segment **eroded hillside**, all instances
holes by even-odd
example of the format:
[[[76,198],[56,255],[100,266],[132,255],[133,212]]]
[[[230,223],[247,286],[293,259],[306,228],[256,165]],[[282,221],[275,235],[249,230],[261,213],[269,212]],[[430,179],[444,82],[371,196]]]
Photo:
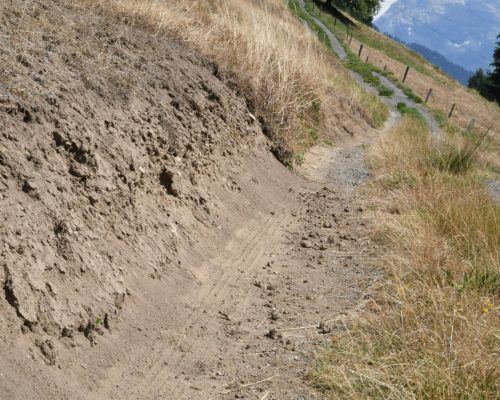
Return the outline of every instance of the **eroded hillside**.
[[[295,186],[304,183],[275,158],[288,153],[296,142],[276,134],[276,128],[241,79],[198,53],[171,33],[151,29],[140,22],[80,3],[57,0],[47,2],[7,0],[0,5],[0,238],[0,279],[3,289],[0,299],[1,398],[111,398],[121,384],[121,398],[154,398],[170,394],[182,398],[193,398],[189,377],[180,385],[173,384],[184,367],[191,378],[202,373],[205,393],[214,375],[223,381],[238,375],[239,361],[227,377],[217,362],[224,353],[234,358],[232,344],[242,328],[228,315],[221,328],[217,313],[235,302],[237,310],[248,307],[261,337],[270,328],[260,321],[269,319],[262,287],[254,284],[262,265],[271,265],[261,253],[272,254],[277,245],[282,253],[306,251],[287,273],[298,275],[291,281],[308,282],[302,275],[307,254],[326,248],[326,236],[311,236],[311,247],[299,247],[302,212],[294,211],[295,205],[305,203],[317,213],[332,214],[336,195],[328,191],[296,193]],[[336,94],[337,111],[327,117],[338,122],[335,136],[355,134],[354,120],[366,128],[368,117],[355,95],[349,99]],[[332,285],[319,276],[303,291],[331,290]],[[284,227],[294,225],[293,241],[285,241]],[[186,334],[198,337],[188,345],[200,347],[192,351],[182,340]],[[207,302],[214,292],[224,293],[219,302]],[[247,293],[259,298],[258,312]],[[238,277],[246,286],[231,290]],[[295,294],[289,283],[283,299]],[[246,327],[246,336],[255,338],[255,332]],[[258,377],[259,365],[255,364],[251,373]],[[222,261],[232,250],[238,256]],[[283,322],[298,319],[293,312]],[[176,360],[174,366],[162,368],[170,360]],[[318,316],[304,315],[316,324]],[[200,353],[206,352],[206,360],[196,358]],[[184,361],[186,352],[197,355]],[[246,339],[237,342],[243,348]]]

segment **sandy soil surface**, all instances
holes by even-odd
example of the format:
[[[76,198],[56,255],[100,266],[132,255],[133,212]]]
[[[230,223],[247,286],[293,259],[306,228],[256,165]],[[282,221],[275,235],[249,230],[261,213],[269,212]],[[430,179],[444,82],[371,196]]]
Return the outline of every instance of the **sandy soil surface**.
[[[379,133],[359,129],[343,148],[320,147],[313,150],[298,174],[290,172],[274,158],[264,124],[255,117],[237,86],[214,65],[171,36],[151,32],[65,0],[50,2],[7,0],[0,4],[0,249],[0,399],[206,399],[210,398],[307,399],[320,397],[303,380],[316,351],[344,327],[343,318],[370,302],[370,287],[379,277],[372,263],[378,248],[369,239],[370,212],[357,191],[370,174],[364,162],[364,146]]]

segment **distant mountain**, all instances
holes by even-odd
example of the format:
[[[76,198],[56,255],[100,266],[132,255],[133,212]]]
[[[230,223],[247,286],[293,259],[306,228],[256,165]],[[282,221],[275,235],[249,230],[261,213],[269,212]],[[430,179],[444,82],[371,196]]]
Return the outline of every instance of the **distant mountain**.
[[[467,70],[458,65],[451,62],[438,52],[432,50],[426,47],[416,43],[405,44],[408,47],[420,54],[428,61],[433,64],[438,66],[443,71],[454,78],[465,86],[467,86],[469,79],[473,74],[473,72]]]
[[[429,49],[438,52],[451,62],[460,66],[467,70],[475,70],[479,68],[488,69],[491,62],[496,37],[500,32],[500,0],[397,0],[381,17],[375,20],[375,24],[380,30],[398,38],[407,43],[416,43]]]

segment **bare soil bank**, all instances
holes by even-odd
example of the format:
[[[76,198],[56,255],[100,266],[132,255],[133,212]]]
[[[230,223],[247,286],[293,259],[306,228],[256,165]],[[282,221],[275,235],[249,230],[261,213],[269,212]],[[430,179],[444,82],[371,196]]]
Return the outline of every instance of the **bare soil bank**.
[[[271,155],[272,145],[234,82],[224,76],[217,67],[167,34],[156,34],[64,1],[4,0],[0,5],[0,278],[0,399],[105,399],[204,398],[270,377],[277,398],[312,394],[300,381],[318,343],[336,327],[316,324],[346,312],[365,294],[363,290],[370,280],[364,260],[371,248],[364,236],[363,208],[353,206],[354,194],[341,195],[342,189],[308,182],[292,174]],[[258,384],[247,390],[263,390]]]

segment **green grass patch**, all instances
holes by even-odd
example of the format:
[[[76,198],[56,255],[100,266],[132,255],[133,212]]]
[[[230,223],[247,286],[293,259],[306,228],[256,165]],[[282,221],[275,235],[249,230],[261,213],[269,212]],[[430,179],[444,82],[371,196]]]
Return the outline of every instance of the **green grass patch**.
[[[380,73],[379,69],[368,63],[364,62],[348,48],[346,48],[349,60],[347,64],[347,68],[358,74],[362,77],[363,81],[373,86],[378,92],[380,96],[391,97],[394,93],[394,91],[382,84],[380,80],[374,73]]]
[[[393,90],[388,88],[385,86],[381,85],[381,87],[379,90],[379,91],[380,96],[389,97],[393,97],[391,96],[395,93],[394,92]]]
[[[473,140],[472,139],[466,140],[464,144],[462,144],[456,140],[452,141],[450,140],[432,147],[427,158],[430,166],[449,173],[456,174],[462,174],[468,171],[476,160],[480,149],[486,138],[486,133],[481,136],[475,136]]]
[[[300,129],[296,142],[293,147],[292,152],[293,153],[292,160],[286,165],[291,169],[293,169],[294,165],[300,165],[304,162],[306,151],[320,141],[320,134],[323,120],[321,110],[321,102],[319,99],[315,99],[305,111],[299,115]]]
[[[397,108],[401,115],[406,116],[420,120],[424,121],[424,119],[421,113],[416,108],[407,106],[405,103],[401,102],[397,104]]]
[[[395,83],[409,99],[418,104],[422,104],[424,102],[423,99],[413,92],[410,88],[403,84],[397,81]]]
[[[476,291],[486,296],[491,295],[500,296],[500,273],[489,268],[488,266],[483,268],[478,268],[468,271],[464,274],[462,286],[461,284],[460,289],[462,290],[469,290]]]

